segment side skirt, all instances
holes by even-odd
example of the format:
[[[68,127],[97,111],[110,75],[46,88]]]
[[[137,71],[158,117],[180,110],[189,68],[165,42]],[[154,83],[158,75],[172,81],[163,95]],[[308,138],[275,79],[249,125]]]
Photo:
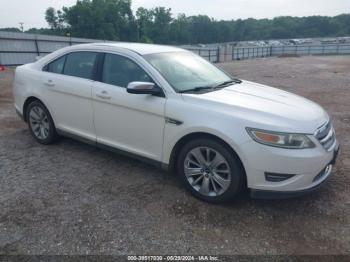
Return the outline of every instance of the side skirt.
[[[58,135],[76,140],[83,143],[95,146],[97,145],[96,141],[93,141],[89,139],[81,137],[77,135],[73,134],[70,133],[56,128],[56,131]]]
[[[83,138],[77,135],[61,130],[57,129],[56,131],[60,136],[67,137],[80,142],[94,146],[103,150],[105,150],[121,155],[135,159],[145,163],[164,170],[167,171],[169,170],[169,165],[156,160],[155,160],[145,157],[132,153],[100,143],[93,141],[89,139]]]

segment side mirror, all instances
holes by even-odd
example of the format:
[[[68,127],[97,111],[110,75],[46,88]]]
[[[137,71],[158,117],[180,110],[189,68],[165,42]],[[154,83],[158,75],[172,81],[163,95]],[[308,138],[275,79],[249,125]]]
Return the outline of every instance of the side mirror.
[[[153,83],[149,82],[132,82],[128,84],[127,88],[126,88],[128,93],[135,94],[140,94],[159,95],[163,95],[163,93],[161,89]]]

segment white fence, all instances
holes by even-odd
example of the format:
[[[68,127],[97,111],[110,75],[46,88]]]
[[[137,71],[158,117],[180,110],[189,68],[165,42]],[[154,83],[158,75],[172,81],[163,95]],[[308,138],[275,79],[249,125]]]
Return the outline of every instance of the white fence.
[[[4,32],[0,32],[0,64],[11,66],[24,64],[34,62],[37,56],[42,56],[67,46],[86,43],[99,42],[105,42],[100,40],[64,37],[57,36],[39,35],[22,33]],[[212,62],[219,62],[218,48],[198,48],[194,47],[188,49]]]
[[[0,32],[0,64],[7,65],[19,65],[34,62],[37,56],[42,56],[64,47],[71,45],[95,42],[105,42],[100,40],[54,36],[7,32]],[[213,63],[244,59],[275,56],[288,55],[341,55],[350,54],[350,44],[326,44],[322,45],[306,45],[284,46],[249,47],[234,47],[230,45],[219,47],[209,47],[205,48],[194,46],[186,46],[185,48],[199,55]]]
[[[64,47],[71,45],[93,42],[99,42],[100,40],[87,39],[55,36],[39,35],[22,33],[6,32],[0,32],[0,64],[9,65],[19,65],[29,63],[35,61],[37,56],[42,56]]]

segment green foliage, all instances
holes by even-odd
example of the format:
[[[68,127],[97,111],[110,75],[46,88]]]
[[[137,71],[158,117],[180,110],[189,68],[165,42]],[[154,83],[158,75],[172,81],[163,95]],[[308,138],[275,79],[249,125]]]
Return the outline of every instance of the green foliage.
[[[64,18],[66,22],[70,27],[72,35],[79,37],[92,38],[110,40],[128,40],[133,41],[137,40],[137,26],[131,8],[131,0],[79,0],[77,4],[71,7],[64,7],[63,10]]]
[[[169,37],[171,33],[170,30],[170,25],[173,19],[172,18],[171,9],[167,9],[163,7],[157,7],[153,10],[154,16],[154,21],[152,33],[153,33],[152,38],[156,43],[160,43],[164,44],[169,42]]]
[[[54,8],[50,7],[46,10],[45,15],[45,19],[49,25],[52,30],[56,30],[63,29],[64,27],[64,20],[65,20],[63,12],[60,10],[56,11]]]
[[[25,32],[25,33],[38,34],[50,35],[61,36],[67,36],[67,33],[69,33],[66,28],[60,29],[41,28],[40,28],[31,28],[26,31]]]
[[[333,17],[320,16],[300,17],[277,17],[273,19],[242,19],[226,21],[212,19],[206,15],[188,16],[181,14],[174,18],[169,8],[159,7],[148,9],[141,7],[133,14],[131,7],[131,0],[78,0],[76,4],[70,7],[64,7],[61,11],[50,8],[46,9],[45,17],[50,29],[31,29],[27,31],[34,33],[65,35],[69,34],[74,37],[79,37],[108,40],[135,41],[150,43],[175,44],[189,44],[227,42],[249,40],[258,40],[292,38],[345,36],[350,35],[350,14],[344,14]]]
[[[151,40],[153,25],[154,18],[154,14],[153,10],[149,10],[141,7],[136,11],[136,19],[138,27],[138,39],[142,42],[154,42]]]
[[[0,28],[0,31],[11,32],[23,32],[18,28],[13,27],[9,27],[7,28]]]

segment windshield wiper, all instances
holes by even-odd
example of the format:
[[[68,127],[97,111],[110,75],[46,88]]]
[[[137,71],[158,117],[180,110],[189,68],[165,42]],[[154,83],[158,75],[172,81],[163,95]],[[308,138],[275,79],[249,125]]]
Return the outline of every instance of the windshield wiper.
[[[199,92],[203,90],[213,89],[213,86],[202,86],[193,88],[190,89],[177,91],[180,93],[186,93],[195,92]]]
[[[235,83],[235,84],[239,84],[243,82],[242,81],[238,79],[231,79],[233,80],[226,81],[215,86],[213,87],[216,88],[221,88],[229,85]]]
[[[242,81],[238,79],[232,79],[228,81],[226,81],[224,82],[214,86],[201,86],[185,90],[181,90],[177,92],[182,93],[184,93],[199,92],[203,90],[213,90],[226,87],[227,86],[234,83],[237,84],[243,83],[242,82]]]

